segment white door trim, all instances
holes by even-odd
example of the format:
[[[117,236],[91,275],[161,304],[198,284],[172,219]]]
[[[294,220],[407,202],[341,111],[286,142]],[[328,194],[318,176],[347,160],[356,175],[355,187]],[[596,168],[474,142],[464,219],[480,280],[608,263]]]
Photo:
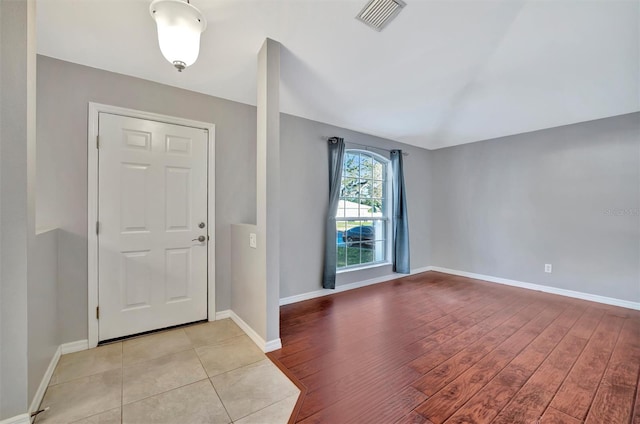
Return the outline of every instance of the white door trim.
[[[98,240],[96,232],[96,225],[98,214],[98,151],[97,147],[98,121],[100,112],[162,122],[172,124],[204,129],[208,130],[208,211],[209,233],[207,273],[208,277],[208,318],[211,322],[216,319],[215,306],[215,128],[214,124],[153,113],[90,102],[88,110],[88,233],[88,334],[89,348],[97,346],[99,338],[99,327],[96,315],[96,309],[98,305]]]

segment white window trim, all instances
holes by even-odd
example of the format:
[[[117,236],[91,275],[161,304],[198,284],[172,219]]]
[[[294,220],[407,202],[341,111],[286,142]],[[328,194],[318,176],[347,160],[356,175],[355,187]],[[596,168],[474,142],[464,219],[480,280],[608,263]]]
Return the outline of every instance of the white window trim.
[[[386,195],[384,198],[384,216],[380,218],[375,218],[375,220],[384,220],[387,222],[385,240],[385,259],[380,261],[341,267],[336,267],[336,274],[340,274],[345,273],[392,265],[393,263],[393,245],[392,241],[393,235],[393,224],[392,209],[391,205],[393,196],[392,189],[392,179],[393,177],[390,158],[388,158],[379,154],[368,150],[346,148],[345,155],[350,152],[356,152],[362,154],[368,155],[385,163],[386,174],[385,177]],[[367,220],[367,216],[360,218],[344,218],[340,219],[336,218],[336,222],[343,221],[358,221]]]
[[[343,267],[336,270],[336,274],[340,274],[363,270],[380,267],[393,265],[393,263],[385,261],[386,262],[377,262],[358,265],[354,265],[347,267]]]

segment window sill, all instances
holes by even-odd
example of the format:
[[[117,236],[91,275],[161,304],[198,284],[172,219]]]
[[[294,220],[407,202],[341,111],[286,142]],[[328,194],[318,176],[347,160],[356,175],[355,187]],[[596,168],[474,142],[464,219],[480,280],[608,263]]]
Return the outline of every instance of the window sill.
[[[336,274],[341,274],[355,271],[359,271],[369,269],[392,265],[392,263],[390,262],[378,262],[380,263],[375,263],[366,265],[343,268],[336,271]]]

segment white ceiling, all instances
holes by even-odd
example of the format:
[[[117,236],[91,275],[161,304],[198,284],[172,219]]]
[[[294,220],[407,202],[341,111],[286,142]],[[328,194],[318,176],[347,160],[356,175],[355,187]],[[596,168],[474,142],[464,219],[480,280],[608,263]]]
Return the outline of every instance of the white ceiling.
[[[44,55],[255,105],[257,52],[266,36],[283,43],[281,74],[281,111],[431,149],[640,111],[640,1],[597,0],[471,0],[407,0],[407,6],[383,32],[377,33],[354,18],[368,0],[191,0],[207,17],[208,27],[202,37],[200,59],[181,74],[163,59],[157,44],[155,25],[148,12],[150,0],[37,0],[38,52]]]

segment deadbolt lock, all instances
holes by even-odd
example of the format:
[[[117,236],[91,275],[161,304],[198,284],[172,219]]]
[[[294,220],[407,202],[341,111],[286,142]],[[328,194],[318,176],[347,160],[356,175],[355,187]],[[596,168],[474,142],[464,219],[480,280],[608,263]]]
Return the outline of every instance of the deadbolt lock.
[[[206,228],[204,227],[206,226],[204,222],[200,222],[202,223],[199,223],[198,227],[202,229],[202,228]]]

